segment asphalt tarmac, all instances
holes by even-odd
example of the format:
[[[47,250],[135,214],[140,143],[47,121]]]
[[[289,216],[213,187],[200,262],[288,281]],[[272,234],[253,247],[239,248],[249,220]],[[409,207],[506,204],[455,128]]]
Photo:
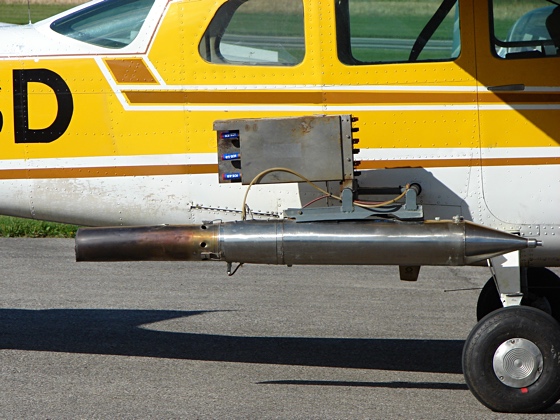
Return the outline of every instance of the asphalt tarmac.
[[[469,393],[461,372],[461,354],[464,340],[476,322],[475,310],[478,291],[489,277],[488,268],[422,268],[418,282],[400,282],[397,267],[297,267],[243,266],[234,277],[227,277],[224,263],[75,263],[72,240],[42,239],[0,239],[0,419],[79,419],[273,418],[290,419],[324,418],[425,419],[488,418],[559,418],[560,403],[544,414],[528,416],[495,414],[484,407]]]

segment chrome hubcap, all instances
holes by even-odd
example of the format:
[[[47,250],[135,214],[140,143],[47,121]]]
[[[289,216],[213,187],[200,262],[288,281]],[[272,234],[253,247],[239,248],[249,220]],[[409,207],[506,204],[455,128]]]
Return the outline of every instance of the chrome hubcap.
[[[527,387],[534,383],[541,375],[543,368],[543,359],[542,354],[538,347],[531,341],[521,338],[511,338],[500,345],[495,352],[493,360],[493,367],[496,375],[501,382],[510,387],[519,388]]]

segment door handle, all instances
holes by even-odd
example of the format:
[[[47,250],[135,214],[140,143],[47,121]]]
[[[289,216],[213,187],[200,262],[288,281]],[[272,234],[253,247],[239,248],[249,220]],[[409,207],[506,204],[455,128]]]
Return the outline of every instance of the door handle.
[[[525,85],[523,84],[508,84],[510,85],[505,85],[491,86],[487,87],[487,90],[493,92],[514,91],[524,91],[525,89]]]

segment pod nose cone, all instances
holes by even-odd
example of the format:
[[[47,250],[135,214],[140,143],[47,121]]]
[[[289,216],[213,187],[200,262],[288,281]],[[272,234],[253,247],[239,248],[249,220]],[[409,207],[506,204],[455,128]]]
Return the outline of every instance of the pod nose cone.
[[[530,239],[506,232],[490,228],[469,222],[465,222],[465,254],[467,258],[480,260],[511,252],[528,248],[535,248],[542,245],[542,242],[535,239]]]

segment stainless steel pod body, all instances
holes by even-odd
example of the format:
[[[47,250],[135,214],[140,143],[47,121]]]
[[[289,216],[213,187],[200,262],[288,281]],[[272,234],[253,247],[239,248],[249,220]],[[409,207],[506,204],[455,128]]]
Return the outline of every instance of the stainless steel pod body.
[[[220,249],[226,261],[271,264],[305,265],[466,265],[508,252],[533,246],[532,242],[524,238],[471,223],[446,221],[415,223],[379,222],[331,222],[297,223],[285,222],[248,222],[221,224],[219,237]]]
[[[536,241],[468,222],[440,221],[413,223],[378,221],[365,221],[296,223],[289,220],[277,221],[248,221],[200,225],[81,229],[76,238],[76,258],[81,261],[159,260],[211,260],[263,264],[312,265],[468,265],[508,252],[536,246]]]
[[[225,224],[220,227],[220,247],[226,261],[295,265],[307,264],[312,265],[358,265],[401,264],[405,261],[411,265],[427,264],[434,265],[459,265],[463,259],[465,246],[463,225],[446,223],[434,224],[407,224],[380,222],[327,222],[305,223],[278,222],[274,223],[257,223],[245,224],[241,223]]]

